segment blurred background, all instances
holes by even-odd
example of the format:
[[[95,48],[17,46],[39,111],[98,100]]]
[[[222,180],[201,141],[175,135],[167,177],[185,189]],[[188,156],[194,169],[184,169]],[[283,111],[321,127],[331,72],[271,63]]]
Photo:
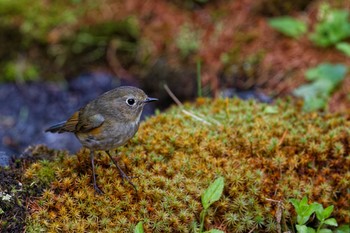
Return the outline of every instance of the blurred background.
[[[159,102],[147,109],[146,114],[152,114],[155,108],[165,109],[173,102],[164,89],[166,83],[181,101],[190,101],[198,97],[237,97],[271,103],[274,99],[292,96],[300,101],[304,111],[329,111],[349,115],[350,103],[350,80],[348,71],[350,66],[350,0],[321,1],[315,0],[161,0],[33,0],[0,0],[0,164],[8,164],[12,155],[19,156],[27,146],[42,143],[54,148],[68,149],[74,153],[80,146],[74,135],[65,134],[59,135],[42,132],[47,126],[65,119],[90,100],[104,92],[120,85],[132,85],[140,87],[150,96],[160,98]]]

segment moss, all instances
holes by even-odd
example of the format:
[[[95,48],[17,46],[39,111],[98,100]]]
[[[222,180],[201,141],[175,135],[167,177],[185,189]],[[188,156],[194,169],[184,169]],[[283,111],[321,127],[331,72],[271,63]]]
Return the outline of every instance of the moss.
[[[123,183],[107,155],[102,152],[96,159],[96,171],[99,176],[98,182],[105,195],[95,195],[91,182],[91,171],[88,150],[80,150],[76,156],[61,155],[60,159],[50,162],[54,175],[50,188],[45,191],[40,198],[30,203],[31,214],[28,218],[27,231],[39,229],[50,232],[60,231],[79,232],[130,232],[139,221],[144,221],[145,232],[191,232],[198,224],[199,215],[202,209],[200,195],[217,176],[225,176],[225,185],[223,197],[210,208],[205,223],[205,229],[217,228],[229,232],[247,232],[254,228],[256,232],[275,232],[282,224],[275,219],[282,208],[270,199],[284,203],[283,216],[291,225],[292,208],[288,202],[289,198],[300,198],[305,195],[312,201],[316,201],[327,206],[331,204],[335,205],[335,216],[339,224],[349,222],[349,198],[350,138],[349,121],[342,116],[311,113],[302,113],[298,109],[283,101],[277,101],[276,106],[277,114],[269,113],[267,105],[237,100],[221,99],[214,100],[200,99],[195,104],[185,104],[186,109],[201,115],[213,125],[208,125],[184,115],[180,108],[174,107],[166,112],[152,117],[142,124],[136,136],[125,146],[118,149],[115,154],[129,175],[136,177],[133,181],[139,189],[137,195],[129,184]],[[30,181],[40,169],[33,165],[26,174]]]

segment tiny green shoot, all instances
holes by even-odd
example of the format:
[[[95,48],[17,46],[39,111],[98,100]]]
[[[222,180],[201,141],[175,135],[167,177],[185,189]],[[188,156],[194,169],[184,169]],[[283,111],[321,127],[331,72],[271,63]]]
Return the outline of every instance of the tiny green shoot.
[[[143,222],[141,221],[139,222],[138,222],[134,229],[134,233],[144,233],[143,224]]]
[[[211,184],[209,186],[204,192],[201,197],[201,199],[202,205],[204,209],[202,211],[200,215],[200,232],[203,232],[204,226],[204,220],[207,213],[209,207],[215,202],[219,200],[223,192],[224,186],[224,179],[223,177],[219,177]],[[221,233],[223,231],[213,229],[205,232],[217,233]]]
[[[335,218],[330,218],[335,206],[332,205],[325,208],[320,204],[315,202],[308,205],[308,198],[304,197],[302,200],[290,199],[290,201],[294,207],[297,214],[297,220],[296,229],[298,233],[332,233],[333,231],[327,228],[329,226],[337,228],[338,224]],[[306,225],[308,225],[310,217],[315,215],[319,222],[316,229]],[[349,229],[349,225],[342,225],[334,231],[338,233],[342,233]]]
[[[302,36],[307,30],[307,26],[305,22],[293,18],[288,16],[283,16],[285,17],[278,17],[270,19],[268,22],[270,26],[278,31],[283,34],[290,37],[294,38],[298,38]]]

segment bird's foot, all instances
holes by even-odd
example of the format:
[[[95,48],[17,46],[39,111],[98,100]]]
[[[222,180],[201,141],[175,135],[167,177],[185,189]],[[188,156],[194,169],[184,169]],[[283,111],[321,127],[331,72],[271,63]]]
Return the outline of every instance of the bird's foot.
[[[124,183],[124,180],[128,181],[128,183],[132,185],[136,192],[137,192],[137,189],[133,182],[132,183],[131,179],[136,177],[131,177],[127,176],[123,170],[118,167],[119,173]]]

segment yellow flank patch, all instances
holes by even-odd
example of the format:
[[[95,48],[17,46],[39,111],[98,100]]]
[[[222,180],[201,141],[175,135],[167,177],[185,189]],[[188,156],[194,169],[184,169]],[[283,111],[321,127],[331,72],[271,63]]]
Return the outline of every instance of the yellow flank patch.
[[[78,111],[74,113],[67,121],[64,127],[64,131],[65,130],[69,132],[75,132],[76,130],[76,126],[79,120],[79,111]]]
[[[101,132],[102,127],[101,126],[96,128],[95,128],[91,130],[90,130],[88,134],[94,136],[99,135]]]

